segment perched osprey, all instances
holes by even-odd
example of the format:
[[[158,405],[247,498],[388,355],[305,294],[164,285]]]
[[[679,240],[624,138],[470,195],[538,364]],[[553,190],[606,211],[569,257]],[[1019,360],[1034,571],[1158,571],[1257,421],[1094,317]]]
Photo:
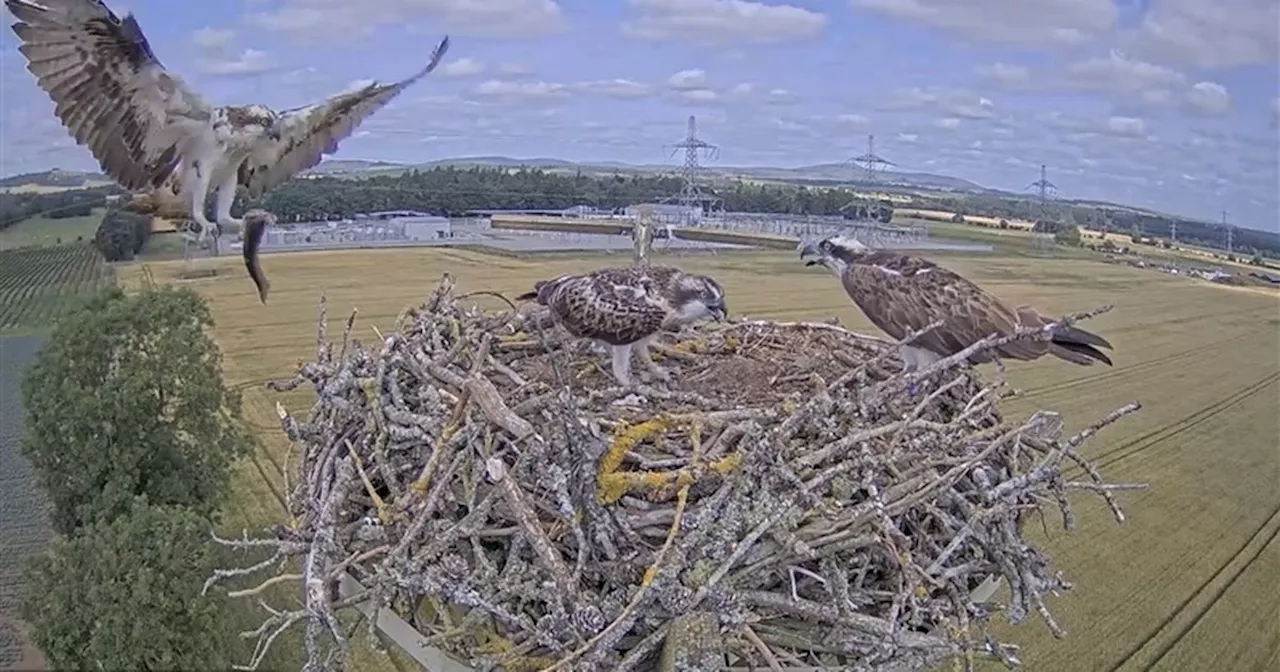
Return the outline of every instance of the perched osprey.
[[[3,0],[17,20],[12,26],[31,72],[56,105],[55,114],[79,144],[87,146],[106,174],[130,191],[149,191],[154,205],[181,197],[190,218],[200,225],[201,242],[212,227],[204,212],[208,192],[216,188],[215,219],[218,226],[243,227],[230,215],[238,184],[254,198],[320,162],[322,155],[337,152],[339,142],[352,134],[359,123],[389,102],[407,87],[434,70],[449,47],[447,35],[435,48],[427,65],[414,75],[395,83],[370,85],[309,106],[277,112],[260,105],[213,107],[157,59],[132,12],[121,19],[100,0]]]
[[[872,250],[850,236],[836,235],[815,243],[801,244],[801,259],[811,258],[805,266],[822,264],[840,278],[847,293],[872,323],[893,338],[900,339],[941,319],[943,324],[901,348],[905,371],[912,372],[926,367],[993,334],[1011,335],[1020,327],[1041,327],[1054,323],[1026,305],[1011,308],[960,275],[924,259],[886,250]],[[1112,348],[1105,339],[1077,327],[1060,326],[1053,330],[1051,341],[1016,340],[993,350],[1001,358],[1028,361],[1050,354],[1078,365],[1091,365],[1097,360],[1111,366],[1111,360],[1097,348]],[[969,363],[978,364],[993,361],[991,350],[970,356]]]
[[[565,274],[549,280],[535,282],[534,291],[519,296],[516,300],[533,300],[549,309],[555,320],[573,336],[603,342],[612,348],[612,372],[620,385],[631,386],[630,370],[632,353],[638,347],[642,360],[653,375],[662,380],[669,380],[669,374],[654,363],[647,347],[660,330],[679,327],[709,316],[720,322],[726,315],[723,289],[713,278],[663,266],[627,266],[598,269],[584,274]]]

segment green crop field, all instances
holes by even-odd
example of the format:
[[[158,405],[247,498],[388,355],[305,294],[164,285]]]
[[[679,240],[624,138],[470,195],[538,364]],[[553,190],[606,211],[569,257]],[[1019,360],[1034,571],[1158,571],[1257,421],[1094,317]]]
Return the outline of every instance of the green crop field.
[[[1056,360],[1010,364],[1008,376],[1023,395],[1002,403],[1006,414],[1020,417],[1040,408],[1061,412],[1069,429],[1079,429],[1126,402],[1141,400],[1145,410],[1102,433],[1087,449],[1110,481],[1148,481],[1149,491],[1120,495],[1129,520],[1119,526],[1093,498],[1078,498],[1078,529],[1067,534],[1050,519],[1047,532],[1031,533],[1077,588],[1049,602],[1069,637],[1056,641],[1034,614],[1021,627],[1000,626],[1003,634],[1022,646],[1026,670],[1276,670],[1278,655],[1273,625],[1279,616],[1280,494],[1277,490],[1276,401],[1280,388],[1280,295],[1269,291],[1240,289],[1076,258],[933,254],[934,259],[964,274],[1013,304],[1031,303],[1052,316],[1114,303],[1115,309],[1085,325],[1113,342],[1116,367],[1081,368]],[[255,530],[282,518],[280,470],[287,446],[273,410],[278,399],[293,413],[305,412],[313,399],[305,390],[279,396],[262,388],[266,380],[290,376],[298,362],[313,358],[318,297],[327,294],[331,321],[338,323],[352,307],[360,309],[357,338],[374,339],[373,325],[387,331],[402,308],[423,301],[446,270],[458,279],[460,291],[491,290],[513,295],[554,274],[623,261],[615,257],[526,259],[489,256],[465,250],[418,249],[276,253],[263,260],[272,282],[270,305],[261,306],[238,258],[200,261],[219,270],[217,277],[186,281],[211,300],[227,381],[244,389],[247,418],[259,428],[266,449],[240,466],[236,497],[226,527]],[[805,267],[789,252],[682,256],[671,263],[713,274],[725,285],[731,314],[789,320],[837,317],[849,328],[876,334],[828,273]],[[156,280],[178,282],[180,261],[150,264]],[[140,266],[120,271],[127,286],[141,281]],[[495,308],[502,304],[481,296],[482,305]]]
[[[48,246],[76,242],[78,237],[85,243],[92,241],[105,212],[105,208],[95,208],[91,215],[56,219],[39,216],[29,218],[0,230],[0,250],[29,246]]]
[[[31,247],[0,250],[0,333],[36,330],[48,327],[57,317],[85,294],[114,281],[114,272],[92,245],[82,243],[43,247]]]

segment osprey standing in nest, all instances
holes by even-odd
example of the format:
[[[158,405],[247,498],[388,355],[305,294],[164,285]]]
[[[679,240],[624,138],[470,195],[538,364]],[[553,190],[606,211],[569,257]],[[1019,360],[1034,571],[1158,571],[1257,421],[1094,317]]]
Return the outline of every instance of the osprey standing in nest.
[[[872,250],[850,236],[836,235],[815,243],[801,244],[801,259],[810,258],[806,266],[823,265],[840,278],[846,292],[873,324],[898,341],[940,319],[943,324],[900,348],[905,371],[918,371],[993,334],[1009,337],[1022,327],[1044,327],[1055,323],[1028,306],[1009,307],[964,277],[924,259],[886,250]],[[1077,327],[1061,325],[1052,328],[1051,341],[1019,340],[968,357],[969,364],[992,362],[995,356],[1029,362],[1049,354],[1077,365],[1092,365],[1096,360],[1111,366],[1111,359],[1097,348],[1112,348],[1105,339]]]
[[[215,226],[243,229],[244,222],[230,217],[238,186],[244,186],[252,199],[320,162],[324,154],[332,154],[362,121],[437,67],[450,45],[447,36],[438,44],[425,67],[408,78],[389,84],[373,83],[357,91],[339,94],[314,105],[277,112],[261,105],[213,107],[157,59],[132,12],[121,19],[100,0],[4,0],[10,12],[19,20],[12,25],[31,73],[56,105],[55,114],[79,144],[86,145],[105,173],[130,192],[151,192],[130,208],[137,212],[178,209],[199,225],[201,243],[215,225],[204,215],[208,192],[216,189]]]
[[[612,371],[618,383],[624,386],[631,386],[630,368],[632,352],[637,349],[649,372],[662,381],[669,381],[669,374],[654,363],[649,352],[649,344],[662,329],[675,329],[709,316],[719,321],[726,317],[723,288],[712,278],[662,266],[628,266],[600,269],[584,274],[568,274],[534,284],[534,291],[518,296],[516,300],[533,300],[549,309],[556,322],[565,328],[571,335],[606,343],[612,350]]]

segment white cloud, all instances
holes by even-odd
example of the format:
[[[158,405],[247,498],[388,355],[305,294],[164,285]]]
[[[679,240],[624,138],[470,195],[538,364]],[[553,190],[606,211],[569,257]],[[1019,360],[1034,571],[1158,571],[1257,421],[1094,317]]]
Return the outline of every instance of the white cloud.
[[[197,61],[197,71],[205,74],[229,76],[242,76],[262,74],[274,70],[278,67],[273,58],[265,52],[250,48],[245,48],[233,57],[227,58],[204,57]]]
[[[647,97],[653,94],[653,87],[627,79],[613,79],[596,81],[582,82],[574,85],[575,88],[585,92],[621,99],[635,99]]]
[[[995,117],[995,106],[992,100],[969,90],[941,87],[913,87],[894,91],[886,101],[880,103],[880,109],[889,110],[931,110],[952,116],[970,119],[990,119]]]
[[[869,119],[863,115],[855,114],[840,114],[835,117],[835,121],[841,124],[853,126],[864,126],[869,123]]]
[[[1073,46],[1089,42],[1108,32],[1117,24],[1118,12],[1112,0],[924,0],[850,0],[851,7],[882,14],[956,34],[973,41],[1033,46]]]
[[[1006,64],[998,62],[989,66],[979,68],[978,73],[982,76],[1008,86],[1015,86],[1030,82],[1030,70],[1027,66]]]
[[[946,117],[936,121],[936,125],[940,128],[951,130],[959,128],[961,125],[961,119],[954,117]]]
[[[1068,82],[1081,89],[1104,92],[1114,92],[1140,95],[1147,91],[1181,87],[1186,85],[1186,76],[1169,68],[1130,58],[1119,50],[1112,50],[1109,56],[1088,59],[1069,64],[1065,72]]]
[[[567,95],[567,88],[564,84],[539,81],[533,82],[511,82],[491,79],[481,83],[475,88],[475,92],[478,96],[516,100],[545,100],[562,98]]]
[[[448,60],[443,64],[439,66],[438,71],[443,75],[448,77],[461,78],[476,76],[482,74],[485,70],[484,64],[474,59],[467,57],[464,57],[453,60]]]
[[[779,105],[783,105],[792,104],[798,102],[799,96],[790,90],[783,88],[773,88],[766,95],[766,102],[770,104]]]
[[[1107,121],[1107,130],[1115,135],[1131,137],[1146,137],[1146,124],[1142,119],[1130,117],[1118,116],[1112,116]]]
[[[714,104],[719,102],[719,97],[714,91],[707,89],[693,89],[680,91],[679,95],[685,102],[693,104]]]
[[[509,77],[518,77],[529,76],[533,74],[533,69],[529,66],[521,63],[505,62],[498,66],[498,73]]]
[[[698,69],[688,69],[677,72],[667,79],[667,83],[670,88],[677,91],[689,91],[703,89],[707,89],[708,85],[705,71]]]
[[[217,29],[205,26],[193,31],[189,39],[191,43],[200,48],[205,49],[216,49],[230,46],[234,41],[236,35],[234,31],[226,29]]]
[[[628,0],[638,15],[635,19],[623,22],[622,33],[633,38],[655,41],[715,45],[738,44],[769,44],[812,38],[826,27],[827,17],[823,14],[787,4],[769,4],[744,0]]]
[[[1200,114],[1214,115],[1224,113],[1230,108],[1231,98],[1227,90],[1221,85],[1213,82],[1201,81],[1192,86],[1186,97],[1186,101],[1191,110]]]
[[[567,27],[561,7],[555,0],[382,0],[367,3],[337,2],[331,0],[284,0],[272,9],[251,14],[248,22],[266,29],[287,34],[295,40],[314,43],[339,39],[370,38],[378,26],[394,25],[407,26],[422,33],[521,39],[540,37],[560,33]]]
[[[1280,5],[1274,0],[1150,0],[1150,6],[1130,41],[1143,53],[1168,62],[1184,64],[1203,69],[1218,69],[1244,65],[1259,64],[1275,67],[1280,45]]]

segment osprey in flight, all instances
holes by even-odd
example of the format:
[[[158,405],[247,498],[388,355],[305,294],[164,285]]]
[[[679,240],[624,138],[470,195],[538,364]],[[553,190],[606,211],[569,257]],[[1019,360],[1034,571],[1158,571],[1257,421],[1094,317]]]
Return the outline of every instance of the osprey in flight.
[[[647,347],[660,330],[677,328],[709,316],[720,322],[726,315],[723,289],[713,278],[662,266],[627,266],[600,269],[584,274],[568,274],[534,284],[534,291],[519,296],[516,300],[533,300],[549,309],[555,320],[573,336],[602,342],[610,346],[612,353],[612,371],[618,383],[624,386],[631,386],[630,370],[632,353],[637,348],[648,370],[658,379],[669,380],[669,374],[654,363]]]
[[[204,212],[209,190],[216,189],[215,220],[218,226],[244,227],[230,216],[237,186],[245,186],[252,199],[320,162],[323,155],[337,152],[339,142],[351,135],[360,123],[438,65],[450,45],[447,35],[435,48],[426,67],[410,77],[390,84],[373,83],[357,91],[339,94],[317,104],[278,112],[260,105],[213,107],[157,59],[132,12],[121,19],[99,0],[3,0],[18,21],[12,25],[29,70],[56,105],[55,114],[79,144],[87,146],[105,173],[131,192],[148,191],[155,203],[181,196],[190,218],[199,224],[201,243],[212,227]]]
[[[847,293],[873,324],[898,341],[940,319],[941,326],[902,346],[901,354],[906,372],[918,371],[993,334],[1011,336],[1019,327],[1043,327],[1054,323],[1026,305],[1011,308],[960,275],[924,259],[885,250],[872,250],[850,236],[836,235],[815,243],[801,244],[801,259],[810,258],[806,266],[822,264],[839,277]],[[1049,341],[1016,340],[994,349],[995,356],[1028,362],[1049,354],[1075,364],[1092,365],[1096,360],[1111,366],[1111,359],[1097,348],[1111,348],[1110,343],[1096,335],[1073,326],[1058,325]],[[994,360],[992,350],[971,355],[969,362],[977,365]]]

